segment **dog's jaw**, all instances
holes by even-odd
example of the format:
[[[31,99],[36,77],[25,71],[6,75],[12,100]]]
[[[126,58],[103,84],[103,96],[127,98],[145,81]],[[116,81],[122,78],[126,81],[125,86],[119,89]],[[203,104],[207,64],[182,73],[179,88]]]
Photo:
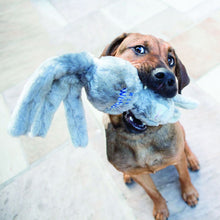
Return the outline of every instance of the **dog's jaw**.
[[[123,113],[123,120],[125,124],[126,128],[129,132],[137,134],[146,131],[147,127],[147,125],[135,117],[133,113],[130,110]]]

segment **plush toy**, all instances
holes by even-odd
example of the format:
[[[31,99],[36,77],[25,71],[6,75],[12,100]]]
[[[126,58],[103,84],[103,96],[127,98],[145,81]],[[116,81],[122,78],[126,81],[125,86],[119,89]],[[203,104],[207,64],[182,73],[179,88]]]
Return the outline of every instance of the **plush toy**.
[[[127,110],[131,110],[137,118],[149,125],[156,126],[160,124],[173,123],[179,119],[180,114],[176,106],[184,108],[194,108],[197,104],[194,100],[178,95],[170,99],[161,97],[150,90],[144,88],[138,76],[137,69],[128,62],[122,59],[114,57],[103,57],[99,59],[86,52],[76,53],[67,54],[50,59],[46,61],[37,69],[32,77],[25,86],[21,96],[13,113],[11,122],[9,126],[9,133],[14,136],[18,136],[28,134],[32,136],[46,136],[54,115],[62,100],[64,104],[68,126],[72,141],[75,146],[86,146],[88,142],[86,122],[81,97],[81,91],[84,86],[88,99],[95,108],[103,112],[111,114],[120,114]]]

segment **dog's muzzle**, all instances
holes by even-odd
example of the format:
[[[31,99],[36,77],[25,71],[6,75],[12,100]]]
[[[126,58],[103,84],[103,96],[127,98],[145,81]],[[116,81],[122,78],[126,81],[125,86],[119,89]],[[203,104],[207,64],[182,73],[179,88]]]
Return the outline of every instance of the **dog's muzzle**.
[[[153,83],[152,82],[152,87],[151,89],[162,96],[167,98],[171,98],[175,96],[177,92],[177,87],[176,80],[174,74],[167,69],[165,68],[157,68],[153,70],[151,74]],[[149,87],[150,89],[150,84]]]
[[[173,73],[167,69],[163,67],[159,67],[152,70],[148,73],[143,72],[139,72],[139,76],[144,86],[146,85],[147,87],[157,93],[166,98],[171,98],[175,96],[177,92],[177,86],[176,79]]]

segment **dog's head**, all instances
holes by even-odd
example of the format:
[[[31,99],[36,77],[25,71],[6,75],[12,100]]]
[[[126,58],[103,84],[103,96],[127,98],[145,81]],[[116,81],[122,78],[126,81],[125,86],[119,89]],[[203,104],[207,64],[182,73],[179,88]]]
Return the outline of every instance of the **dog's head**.
[[[127,34],[125,33],[118,37],[109,45],[105,48],[101,56],[114,56],[119,57],[128,61],[137,68],[140,80],[142,81],[143,85],[164,97],[169,98],[174,97],[177,93],[181,93],[181,91],[185,86],[189,84],[189,78],[186,71],[185,67],[177,56],[174,50],[169,43],[150,35],[145,35],[133,33]],[[128,130],[133,133],[139,133],[145,131],[147,127],[143,122],[137,119],[131,111],[123,112],[123,120]],[[111,123],[116,127],[120,126],[120,121],[121,116],[110,115]]]
[[[102,56],[114,56],[122,58],[128,61],[137,68],[139,76],[144,86],[146,86],[150,89],[164,97],[171,98],[175,96],[177,92],[181,94],[181,91],[185,86],[189,84],[189,78],[187,74],[186,70],[184,66],[177,56],[174,50],[169,43],[150,35],[145,35],[133,33],[129,34],[125,33],[118,37],[109,45],[103,50]]]

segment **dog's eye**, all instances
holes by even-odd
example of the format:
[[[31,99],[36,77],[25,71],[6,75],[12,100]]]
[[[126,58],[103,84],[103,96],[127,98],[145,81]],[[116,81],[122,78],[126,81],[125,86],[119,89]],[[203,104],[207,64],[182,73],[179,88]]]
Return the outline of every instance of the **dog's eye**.
[[[170,55],[168,55],[168,63],[170,67],[173,67],[175,65],[175,61],[173,57]]]
[[[138,46],[133,47],[133,48],[135,52],[135,53],[140,54],[145,54],[146,52],[146,48],[143,46],[140,45]]]

